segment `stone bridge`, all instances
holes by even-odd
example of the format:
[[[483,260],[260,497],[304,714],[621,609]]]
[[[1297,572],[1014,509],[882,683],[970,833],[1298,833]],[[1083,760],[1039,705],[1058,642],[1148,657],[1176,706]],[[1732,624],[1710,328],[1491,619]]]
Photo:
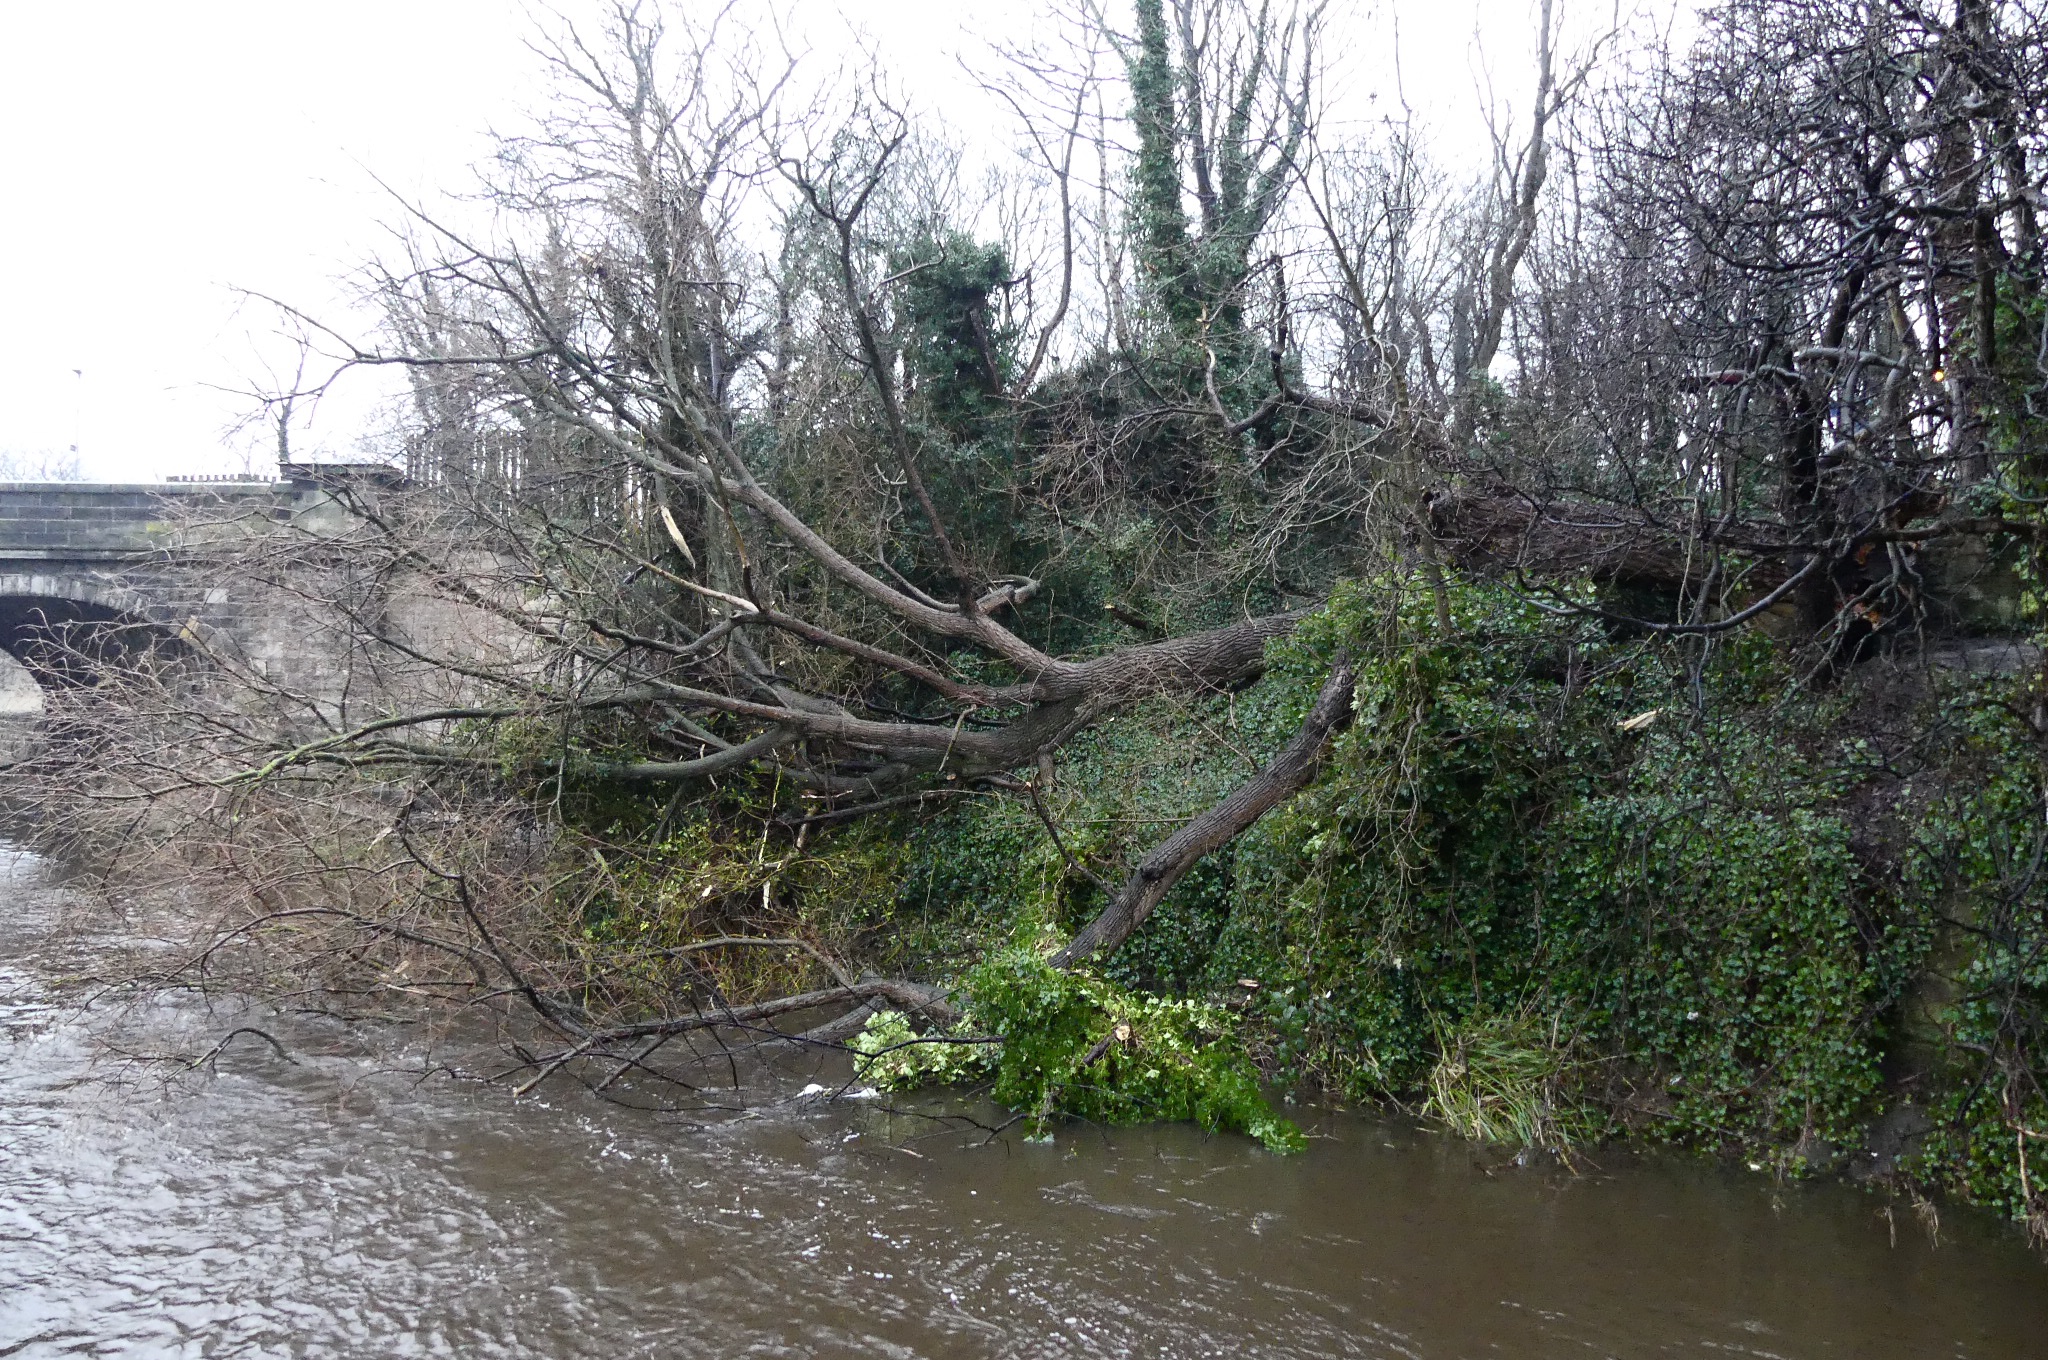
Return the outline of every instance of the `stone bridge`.
[[[267,602],[236,598],[235,592],[181,568],[178,526],[196,519],[228,529],[296,520],[313,527],[344,522],[330,489],[336,475],[389,475],[387,470],[321,468],[289,471],[278,479],[189,479],[150,484],[0,482],[0,677],[0,714],[39,712],[42,686],[64,681],[38,657],[37,637],[50,627],[77,624],[144,628],[175,636],[189,629],[231,639],[243,655],[266,669],[304,663],[305,643]]]

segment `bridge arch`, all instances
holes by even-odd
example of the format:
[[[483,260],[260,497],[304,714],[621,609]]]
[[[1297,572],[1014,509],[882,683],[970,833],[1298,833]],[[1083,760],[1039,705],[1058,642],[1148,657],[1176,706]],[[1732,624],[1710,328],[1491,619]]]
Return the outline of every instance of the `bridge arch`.
[[[210,653],[231,655],[254,672],[326,698],[348,690],[351,660],[346,645],[313,633],[289,590],[277,591],[249,579],[220,580],[203,565],[242,540],[256,541],[284,524],[298,537],[342,537],[357,521],[342,488],[359,484],[374,488],[393,481],[392,469],[379,466],[323,465],[282,467],[280,478],[186,478],[157,483],[0,482],[0,667],[20,680],[20,656],[39,669],[37,696],[70,679],[87,683],[119,666],[67,670],[50,663],[51,651],[34,645],[52,629],[86,627],[127,653],[145,642],[193,663],[190,679],[197,682]]]
[[[137,592],[116,582],[49,572],[0,571],[0,648],[11,662],[0,682],[0,706],[30,707],[30,698],[20,689],[23,674],[42,688],[92,685],[103,670],[165,646],[180,648],[177,625],[164,618]]]

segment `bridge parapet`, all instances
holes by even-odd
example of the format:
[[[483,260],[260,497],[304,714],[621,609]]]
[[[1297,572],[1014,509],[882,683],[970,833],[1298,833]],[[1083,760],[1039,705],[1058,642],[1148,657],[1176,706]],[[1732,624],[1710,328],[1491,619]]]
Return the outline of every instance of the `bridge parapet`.
[[[155,556],[168,547],[181,518],[220,519],[223,509],[236,516],[289,514],[307,499],[310,489],[299,482],[254,481],[193,484],[148,484],[0,482],[0,561],[78,563],[120,561]]]
[[[294,520],[303,531],[322,536],[344,532],[351,520],[336,492],[345,486],[368,487],[402,484],[402,473],[380,464],[309,464],[286,466],[280,479],[211,477],[152,483],[0,482],[0,563],[55,562],[82,564],[159,559],[185,548],[208,547],[275,523]]]

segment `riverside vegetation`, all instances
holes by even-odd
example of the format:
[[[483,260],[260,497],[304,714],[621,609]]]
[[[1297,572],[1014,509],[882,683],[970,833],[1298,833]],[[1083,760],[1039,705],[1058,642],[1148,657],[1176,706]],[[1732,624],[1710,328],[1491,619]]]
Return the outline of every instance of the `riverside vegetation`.
[[[706,1067],[745,1051],[848,1050],[857,1082],[985,1090],[1041,1138],[1068,1121],[1191,1120],[1292,1151],[1303,1139],[1265,1094],[1283,1086],[1402,1106],[1474,1138],[1564,1154],[1616,1137],[1679,1143],[1790,1174],[1849,1168],[1906,1195],[1989,1204],[2047,1241],[2048,681],[2041,659],[2048,340],[2042,289],[2048,22],[2032,3],[1729,0],[1677,51],[1570,31],[1545,0],[1522,99],[1471,183],[1400,117],[1342,134],[1321,120],[1329,14],[1211,0],[1062,13],[1038,50],[987,53],[984,89],[1016,118],[1018,157],[987,174],[885,83],[819,79],[740,19],[619,3],[588,34],[559,20],[536,48],[557,84],[544,113],[482,172],[486,220],[427,211],[368,277],[385,322],[362,338],[309,327],[309,368],[399,370],[411,385],[386,450],[408,475],[342,483],[357,526],[340,541],[277,531],[198,566],[285,596],[350,669],[342,692],[293,693],[199,637],[52,697],[54,736],[30,783],[58,834],[117,839],[108,881],[175,887],[188,948],[135,980],[234,987],[353,1015],[461,1007],[501,1018],[520,1091],[551,1079],[699,1105]],[[272,396],[282,430],[320,383]]]

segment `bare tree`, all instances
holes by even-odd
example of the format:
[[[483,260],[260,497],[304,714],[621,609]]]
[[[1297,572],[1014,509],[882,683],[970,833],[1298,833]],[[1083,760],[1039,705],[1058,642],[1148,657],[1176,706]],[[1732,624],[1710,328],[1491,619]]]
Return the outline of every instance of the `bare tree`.
[[[1679,601],[1675,617],[1638,623],[1675,631],[1722,632],[1785,602],[1797,636],[1828,639],[1829,654],[1919,610],[1917,549],[1946,539],[2024,536],[1982,483],[2021,490],[2038,455],[2015,425],[2041,384],[2037,323],[2040,163],[2032,106],[2042,96],[2041,17],[2026,6],[1960,7],[1833,3],[1739,6],[1715,14],[1690,58],[1663,57],[1643,83],[1620,82],[1599,101],[1598,125],[1573,163],[1573,215],[1530,248],[1535,270],[1549,279],[1512,348],[1514,377],[1491,413],[1474,413],[1485,447],[1464,447],[1462,505],[1443,508],[1445,529],[1479,554],[1537,566],[1620,564]],[[1991,426],[2009,431],[1994,453]]]
[[[1064,744],[1134,702],[1221,693],[1253,681],[1307,608],[1210,609],[1206,625],[1074,649],[1036,566],[1059,553],[1008,526],[1044,497],[1047,463],[1018,455],[1032,429],[1093,437],[1052,357],[1074,311],[1081,217],[1073,186],[1098,80],[1090,71],[1027,70],[1010,88],[1034,171],[1058,198],[1035,288],[1009,270],[1009,244],[981,245],[961,222],[958,160],[877,81],[802,93],[795,63],[728,9],[695,21],[620,2],[597,34],[561,22],[540,48],[557,92],[540,127],[501,144],[479,216],[415,207],[401,246],[368,280],[388,320],[382,336],[351,338],[304,318],[349,369],[399,370],[413,403],[398,474],[334,477],[335,513],[252,536],[187,525],[186,557],[304,621],[307,675],[278,674],[202,637],[212,699],[166,668],[127,676],[127,727],[78,732],[70,752],[94,761],[98,805],[155,809],[136,847],[204,861],[236,889],[191,966],[226,967],[220,942],[263,934],[293,943],[307,995],[433,974],[436,988],[517,1000],[559,1046],[527,1069],[538,1079],[569,1060],[859,1002],[952,1016],[941,990],[909,979],[861,977],[841,958],[775,931],[777,885],[801,871],[812,828],[970,792],[1041,801]],[[1199,219],[1199,323],[1187,335],[1209,351],[1206,401],[1132,371],[1120,424],[1230,440],[1276,416],[1340,409],[1289,374],[1276,319],[1271,394],[1254,420],[1229,414],[1214,369],[1227,333],[1242,333],[1253,248],[1289,188],[1302,142],[1315,15],[1282,26],[1235,6],[1178,6],[1180,131]],[[671,806],[749,780],[771,811],[751,870],[716,894],[753,902],[730,928],[668,948],[687,1007],[654,1017],[606,1015],[594,998],[647,957],[591,963],[545,937],[551,808],[587,789],[660,790]],[[1307,783],[1350,711],[1351,670],[1338,663],[1293,739],[1242,788],[1148,855],[1061,957],[1070,964],[1117,949],[1193,864]],[[737,989],[727,964],[781,950],[789,961]]]

